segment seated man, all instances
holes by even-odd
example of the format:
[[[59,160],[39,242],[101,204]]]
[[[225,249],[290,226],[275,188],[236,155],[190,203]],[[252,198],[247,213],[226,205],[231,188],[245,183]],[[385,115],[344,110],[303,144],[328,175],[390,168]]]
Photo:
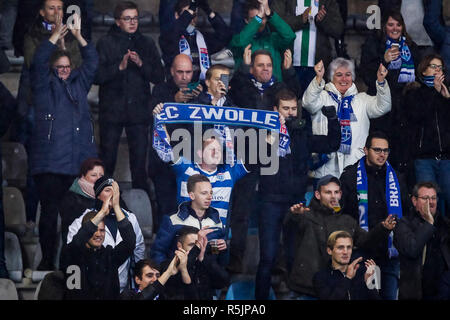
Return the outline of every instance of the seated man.
[[[339,201],[342,195],[340,182],[338,178],[328,175],[318,181],[317,188],[311,201],[310,208],[304,208],[302,204],[297,204],[291,207],[291,211],[287,216],[285,222],[296,228],[295,250],[294,261],[289,277],[288,285],[293,292],[293,297],[301,300],[315,298],[316,294],[312,280],[315,273],[325,268],[329,257],[325,252],[326,243],[329,236],[333,231],[341,230],[349,232],[358,248],[372,248],[382,241],[386,241],[390,232],[395,226],[396,222],[393,216],[389,215],[385,220],[378,224],[368,232],[360,227],[357,221],[348,215],[343,214],[339,206]]]
[[[217,263],[217,255],[211,250],[205,250],[210,247],[206,236],[214,230],[204,228],[201,230],[191,226],[184,226],[178,231],[177,242],[177,248],[174,254],[182,261],[185,254],[187,261],[187,274],[183,274],[183,270],[180,270],[180,276],[176,276],[169,280],[167,284],[167,295],[173,299],[206,300],[212,300],[216,289],[221,289],[229,285],[229,276],[225,269]]]
[[[160,47],[163,53],[163,59],[166,66],[170,66],[175,56],[182,53],[190,57],[193,63],[194,68],[193,81],[205,80],[206,72],[210,66],[210,55],[219,51],[225,47],[231,39],[232,34],[230,29],[219,14],[212,11],[208,4],[208,0],[178,0],[174,8],[175,21],[168,27],[167,31],[161,32],[159,39]],[[198,10],[197,7],[201,8],[207,15],[213,29],[215,33],[200,32],[196,27]]]
[[[162,222],[154,243],[150,251],[150,257],[158,264],[170,258],[171,253],[174,251],[176,243],[176,233],[184,226],[194,226],[200,229],[209,227],[214,231],[208,235],[208,240],[218,239],[218,246],[220,251],[226,250],[225,234],[225,230],[217,210],[211,206],[213,195],[213,191],[209,178],[201,174],[194,174],[187,179],[186,188],[190,201],[181,202],[177,213],[170,215],[164,215]]]
[[[167,269],[162,274],[158,271],[159,267],[155,263],[148,259],[144,259],[137,262],[134,268],[134,280],[136,284],[136,289],[127,289],[122,292],[120,296],[121,300],[164,300],[164,286],[170,277],[178,273],[178,269],[176,265],[178,261],[176,256],[174,256]]]
[[[122,212],[132,224],[135,236],[135,242],[134,253],[130,254],[129,259],[123,262],[118,269],[120,284],[120,291],[129,286],[133,278],[129,278],[130,270],[131,260],[138,261],[144,258],[145,248],[144,239],[142,233],[135,215],[120,206],[120,191],[117,182],[107,176],[103,176],[94,183],[94,188],[96,199],[96,209],[88,209],[69,226],[69,231],[67,237],[67,244],[70,244],[73,240],[74,236],[82,226],[82,218],[90,211],[95,210],[100,210],[102,203],[113,193],[117,191],[119,199],[117,203],[111,203],[108,210],[109,214],[104,218],[105,226],[105,235],[103,245],[115,247],[123,241],[123,237],[121,233],[118,229],[118,225],[114,217],[118,212]],[[68,262],[63,262],[60,267],[64,272],[69,265]]]
[[[372,286],[370,277],[374,276],[376,263],[370,259],[364,262],[366,268],[360,268],[361,256],[350,263],[353,246],[353,240],[350,234],[345,231],[335,231],[329,235],[327,243],[327,252],[331,257],[331,262],[326,269],[320,271],[315,274],[313,280],[314,287],[316,294],[320,300],[373,300],[380,299],[377,289]],[[367,284],[370,283],[370,289]]]
[[[74,300],[113,300],[118,299],[120,292],[120,288],[119,279],[117,271],[119,266],[124,263],[133,252],[136,244],[136,236],[133,230],[133,226],[121,210],[115,210],[115,217],[117,222],[117,226],[121,233],[123,240],[117,246],[113,247],[109,245],[103,246],[105,238],[105,225],[104,218],[110,214],[110,207],[119,208],[119,202],[120,194],[118,188],[114,186],[114,190],[103,201],[102,208],[98,211],[91,211],[84,215],[82,227],[74,236],[72,241],[68,246],[69,258],[68,262],[70,266],[78,266],[80,270],[81,279],[77,287],[76,282],[73,288],[68,285],[66,290],[65,299]],[[69,275],[66,283],[70,283]]]
[[[439,294],[439,290],[442,285],[443,276],[448,277],[448,271],[450,268],[450,246],[449,237],[450,221],[437,210],[437,198],[438,187],[432,182],[420,182],[414,186],[413,190],[412,201],[413,207],[410,214],[403,217],[399,222],[397,227],[394,232],[394,244],[399,253],[400,265],[399,300],[434,300],[443,298]]]

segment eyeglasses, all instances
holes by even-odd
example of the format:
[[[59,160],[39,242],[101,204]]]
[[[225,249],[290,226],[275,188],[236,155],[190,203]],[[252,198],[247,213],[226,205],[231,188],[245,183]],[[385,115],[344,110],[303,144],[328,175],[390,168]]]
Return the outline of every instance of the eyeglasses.
[[[433,201],[437,201],[438,197],[436,196],[431,197],[429,196],[417,196],[417,198],[419,198],[425,201],[431,200]]]
[[[127,16],[120,19],[128,23],[130,23],[132,21],[136,23],[139,21],[139,17],[138,16],[132,17]]]
[[[378,147],[374,148],[370,147],[370,149],[371,149],[377,154],[381,154],[382,151],[385,154],[389,154],[390,152],[390,148],[384,148],[386,149],[380,148],[376,148]]]
[[[427,66],[434,70],[438,70],[440,71],[444,70],[444,69],[443,65],[442,65],[431,64]]]
[[[157,278],[161,277],[160,276],[160,273],[159,272],[157,273],[149,273],[145,274],[150,278],[153,278],[155,276]]]
[[[69,65],[57,65],[56,68],[58,70],[66,69],[70,69],[72,67]]]

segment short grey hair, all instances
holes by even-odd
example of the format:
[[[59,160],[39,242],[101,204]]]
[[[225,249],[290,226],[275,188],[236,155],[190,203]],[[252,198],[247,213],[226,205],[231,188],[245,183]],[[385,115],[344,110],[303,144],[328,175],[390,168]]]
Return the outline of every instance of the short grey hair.
[[[328,77],[331,82],[337,69],[342,67],[347,68],[351,71],[352,76],[352,80],[355,81],[356,77],[355,70],[355,65],[353,61],[341,57],[334,59],[330,64],[328,68]]]

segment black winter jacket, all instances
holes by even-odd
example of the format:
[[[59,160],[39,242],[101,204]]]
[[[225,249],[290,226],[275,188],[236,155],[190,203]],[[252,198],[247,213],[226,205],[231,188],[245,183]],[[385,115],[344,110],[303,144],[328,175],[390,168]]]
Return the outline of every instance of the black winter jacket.
[[[164,81],[164,73],[159,52],[153,40],[137,31],[132,34],[125,33],[117,26],[113,25],[107,34],[98,41],[97,45],[97,49],[99,53],[99,68],[96,76],[95,83],[100,85],[99,92],[99,103],[100,109],[99,122],[134,124],[148,124],[150,119],[151,110],[148,109],[148,102],[150,98],[150,82],[155,84]],[[118,69],[124,55],[129,51],[127,50],[136,51],[143,62],[141,69],[133,62],[129,59],[127,68],[121,71]]]
[[[369,231],[378,224],[386,219],[388,215],[385,191],[386,185],[386,165],[379,169],[366,164],[366,168],[368,188],[368,217]],[[342,191],[341,206],[345,209],[345,213],[351,216],[357,221],[359,221],[359,206],[357,188],[356,186],[358,162],[345,168],[340,178]],[[373,258],[379,264],[383,260],[388,259],[387,253],[388,246],[388,242],[379,242],[376,247],[366,253]],[[408,195],[406,186],[396,171],[397,178],[399,179],[402,209],[404,215],[409,213],[410,207],[410,201]]]
[[[394,243],[400,254],[400,267],[399,300],[407,300],[436,299],[438,296],[439,283],[443,274],[449,271],[450,261],[450,223],[448,219],[441,216],[439,212],[436,212],[434,226],[425,221],[417,211],[412,210],[411,215],[402,218],[394,230]],[[425,245],[427,246],[425,263],[422,267],[424,249]]]
[[[408,136],[408,144],[410,151],[410,157],[417,159],[426,159],[440,157],[443,159],[450,159],[450,113],[449,111],[450,99],[446,99],[433,88],[421,84],[420,86],[406,91],[404,98],[405,106],[405,115],[407,116]]]
[[[170,74],[170,70],[174,57],[180,53],[179,44],[180,39],[183,35],[189,43],[192,57],[196,56],[193,62],[194,66],[194,72],[192,81],[199,81],[200,70],[197,44],[196,43],[196,35],[190,36],[186,31],[186,29],[194,17],[187,10],[182,13],[180,17],[174,21],[171,28],[166,32],[161,32],[159,39],[159,43],[163,54],[163,58],[165,65],[167,78]],[[215,12],[215,17],[212,19],[208,18],[215,33],[211,33],[200,31],[203,35],[210,59],[211,61],[211,55],[221,50],[230,42],[232,35],[231,29],[227,25],[219,14]]]
[[[316,294],[313,285],[313,278],[316,272],[326,268],[329,258],[327,251],[327,239],[332,232],[339,230],[343,230],[349,232],[353,238],[355,248],[369,248],[381,241],[387,241],[389,231],[380,224],[368,232],[359,227],[358,221],[345,214],[335,214],[332,209],[322,206],[317,198],[312,198],[310,206],[310,211],[303,214],[295,214],[291,212],[285,218],[285,224],[292,224],[296,230],[294,262],[289,277],[288,287],[292,290],[305,294],[315,296]]]
[[[65,298],[69,300],[115,300],[119,298],[120,288],[117,268],[126,261],[131,254],[132,256],[136,243],[136,237],[132,225],[126,217],[118,223],[118,228],[123,240],[114,248],[110,246],[104,247],[102,246],[96,250],[90,249],[85,246],[88,241],[97,230],[97,226],[90,221],[84,224],[68,246],[70,257],[69,265],[76,265],[80,267],[81,275],[81,289],[71,289],[67,288]]]
[[[366,270],[365,266],[360,264],[360,268],[358,269],[354,278],[352,279],[346,278],[341,271],[332,268],[330,263],[327,268],[316,273],[313,279],[314,287],[317,297],[321,300],[379,300],[381,299],[377,290],[368,288],[365,282],[364,277]]]

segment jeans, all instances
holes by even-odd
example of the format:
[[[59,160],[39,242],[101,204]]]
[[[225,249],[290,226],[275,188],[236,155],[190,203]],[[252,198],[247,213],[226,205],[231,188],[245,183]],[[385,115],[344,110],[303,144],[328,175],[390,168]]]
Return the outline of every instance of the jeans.
[[[381,274],[381,286],[380,295],[383,300],[398,300],[398,288],[400,273],[400,262],[398,258],[392,258],[394,259],[389,259],[383,262],[379,263]]]
[[[269,294],[271,283],[271,272],[276,263],[277,254],[280,252],[280,239],[284,218],[289,209],[290,203],[262,202],[258,218],[258,225],[260,248],[260,259],[256,276],[255,291],[255,299],[260,300],[266,300],[269,298]],[[291,242],[287,241],[284,243],[288,244]]]
[[[126,132],[129,151],[129,157],[132,182],[132,187],[135,188],[142,189],[149,194],[147,179],[146,162],[148,143],[148,126],[145,124],[128,125],[112,123],[100,123],[100,149],[101,159],[104,161],[106,174],[112,176],[115,169],[119,142],[124,126]]]
[[[42,174],[37,174],[33,176],[34,181],[35,181],[41,204],[41,211],[39,225],[39,239],[42,251],[42,260],[46,264],[44,266],[53,267],[54,265],[56,255],[57,231],[57,221],[59,209],[59,201],[63,198],[64,194],[68,191],[76,176],[48,173],[44,173]]]
[[[437,183],[441,190],[440,195],[439,193],[440,199],[438,204],[438,208],[441,213],[445,215],[446,207],[450,206],[450,160],[422,159],[416,159],[415,164],[416,182],[431,181]]]
[[[12,48],[12,39],[14,26],[17,14],[17,6],[18,0],[2,0],[3,3],[0,9],[1,9],[0,16],[1,14],[0,21],[0,50]]]

